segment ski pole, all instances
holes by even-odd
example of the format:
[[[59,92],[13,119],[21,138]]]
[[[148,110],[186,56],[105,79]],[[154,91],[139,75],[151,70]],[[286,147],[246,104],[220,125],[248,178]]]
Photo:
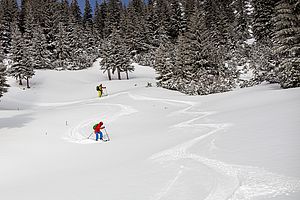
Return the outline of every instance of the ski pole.
[[[105,128],[104,128],[108,141],[110,141],[109,135],[108,134]]]
[[[87,139],[91,138],[90,137],[93,133],[93,131],[88,137]]]

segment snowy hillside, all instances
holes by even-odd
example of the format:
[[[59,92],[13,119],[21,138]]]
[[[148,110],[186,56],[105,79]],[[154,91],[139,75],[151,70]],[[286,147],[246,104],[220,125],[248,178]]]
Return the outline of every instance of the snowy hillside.
[[[94,67],[81,71],[37,71],[32,80],[30,90],[20,88],[13,79],[8,80],[11,86],[0,102],[0,198],[7,200],[81,200],[85,199],[128,200],[193,200],[197,199],[214,200],[252,200],[271,199],[296,200],[300,199],[300,134],[300,88],[283,90],[276,85],[263,85],[251,88],[242,89],[226,93],[203,96],[187,96],[177,92],[155,87],[145,87],[149,82],[155,85],[155,74],[152,68],[137,66],[130,80],[117,80],[109,81],[99,70],[98,62]],[[106,142],[96,142],[93,135],[90,139],[86,139],[92,131],[92,126],[102,120],[112,141]],[[108,97],[98,98],[95,88],[101,81],[107,88]]]

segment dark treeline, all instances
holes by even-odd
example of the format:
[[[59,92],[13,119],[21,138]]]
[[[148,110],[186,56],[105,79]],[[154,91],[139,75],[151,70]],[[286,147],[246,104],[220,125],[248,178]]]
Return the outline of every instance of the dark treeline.
[[[112,74],[116,73],[121,80],[121,73],[127,73],[135,69],[129,64],[135,62],[154,67],[158,74],[157,84],[162,87],[180,91],[187,94],[207,94],[228,91],[237,86],[249,86],[263,82],[278,83],[284,88],[300,87],[300,3],[296,0],[149,0],[146,5],[143,0],[131,0],[126,8],[119,0],[108,0],[96,4],[94,15],[89,0],[86,0],[84,13],[80,12],[77,0],[70,2],[66,0],[23,0],[19,8],[15,0],[0,0],[0,61],[6,61],[0,67],[0,95],[6,91],[5,74],[18,78],[21,85],[23,80],[29,80],[34,74],[34,69],[61,69],[75,70],[90,67],[94,60],[99,57],[103,58],[101,62],[102,70],[107,73],[110,80]],[[246,72],[252,72],[252,79],[241,79]],[[10,68],[5,70],[8,64]]]

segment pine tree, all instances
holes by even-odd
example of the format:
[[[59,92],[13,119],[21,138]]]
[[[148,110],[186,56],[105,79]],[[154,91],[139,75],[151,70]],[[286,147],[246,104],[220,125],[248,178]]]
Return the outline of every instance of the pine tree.
[[[25,75],[26,67],[23,61],[24,59],[25,54],[24,51],[25,51],[24,46],[24,39],[22,38],[22,34],[19,28],[16,24],[13,25],[12,38],[12,54],[11,58],[13,61],[13,63],[11,67],[8,71],[8,74],[13,77],[14,77],[19,80],[19,85],[23,85],[22,81],[24,77],[23,78],[24,73]]]
[[[107,15],[106,6],[106,2],[104,1],[100,6],[96,0],[95,10],[94,19],[94,28],[96,35],[96,37],[97,41],[98,41],[104,38],[104,32],[105,22]]]
[[[128,71],[133,71],[134,69],[130,64],[130,56],[128,50],[128,48],[125,43],[121,36],[121,32],[116,30],[114,30],[108,39],[104,40],[102,48],[103,52],[102,53],[101,70],[103,70],[103,73],[107,72],[109,80],[111,80],[111,72],[113,75],[116,71],[117,73],[119,81],[120,79],[121,81],[121,72],[125,72],[128,79]]]
[[[253,31],[255,38],[257,42],[262,44],[269,45],[272,35],[273,27],[271,19],[274,14],[275,0],[257,0],[253,2],[254,11],[253,16]]]
[[[275,9],[276,15],[274,15],[275,27],[274,35],[273,39],[274,41],[274,45],[273,49],[278,61],[276,67],[276,74],[278,77],[281,87],[286,88],[296,87],[300,87],[300,24],[299,19],[295,11],[295,7],[289,3],[289,0],[282,0],[277,3]]]
[[[70,11],[74,18],[77,23],[81,22],[81,12],[79,7],[78,2],[77,0],[72,0],[70,8]]]
[[[20,30],[22,34],[25,32],[25,20],[26,6],[25,8],[26,2],[28,0],[21,0],[21,4],[20,9],[21,7],[19,15],[19,24]]]
[[[59,25],[59,32],[57,38],[57,42],[58,40],[56,47],[57,58],[55,61],[55,68],[58,69],[68,69],[68,68],[71,64],[70,59],[72,59],[70,53],[72,50],[70,46],[70,39],[68,33],[67,27],[62,24],[64,23],[60,22]]]
[[[157,48],[160,46],[160,42],[158,37],[157,36],[157,32],[159,28],[159,19],[158,12],[156,12],[157,7],[155,3],[153,1],[149,1],[147,6],[146,7],[145,25],[146,29],[145,37],[147,38],[148,44],[150,46],[153,48]]]
[[[121,26],[126,26],[125,30],[124,31],[124,37],[125,37],[127,41],[126,42],[129,47],[129,52],[130,50],[131,55],[133,55],[136,62],[138,62],[138,56],[143,54],[149,51],[149,47],[147,43],[149,43],[147,40],[146,34],[146,30],[144,14],[144,5],[142,1],[140,0],[135,0],[129,3],[128,9],[123,9],[121,20],[122,21]]]
[[[245,66],[247,62],[248,64],[250,61],[250,49],[252,45],[248,41],[253,37],[251,33],[251,19],[250,21],[251,12],[249,8],[250,3],[249,0],[236,0],[233,5],[234,7],[234,12],[233,33],[234,53],[233,51],[235,61],[238,66]]]
[[[45,60],[47,61],[47,66],[45,66],[49,69],[54,69],[55,67],[53,64],[57,58],[56,48],[58,41],[57,41],[59,29],[58,26],[61,19],[60,16],[61,12],[60,5],[57,1],[53,0],[44,0],[44,1],[40,15],[40,18],[44,20],[43,21],[41,25],[42,29],[42,31],[46,40],[46,48],[47,52]]]
[[[168,21],[167,28],[168,34],[170,38],[175,43],[180,33],[183,33],[184,29],[184,15],[183,8],[178,0],[171,0],[169,5],[170,5],[168,10],[169,12],[168,17]]]
[[[210,1],[205,7],[195,11],[189,22],[189,28],[185,34],[179,36],[178,44],[175,49],[174,63],[167,60],[163,61],[170,66],[168,70],[165,69],[161,70],[159,85],[171,89],[175,89],[184,93],[192,95],[199,94],[203,95],[212,93],[230,91],[234,86],[235,68],[228,63],[225,50],[230,44],[230,29],[225,20],[227,15],[224,10],[217,10],[222,7],[215,2]],[[213,15],[212,11],[217,12],[222,15],[218,16]],[[211,17],[215,17],[214,23],[210,23]]]
[[[92,10],[90,5],[89,0],[86,0],[85,5],[83,20],[83,35],[81,36],[83,40],[84,46],[84,48],[89,56],[94,57],[94,54],[96,57],[97,52],[97,48],[95,48],[97,39],[98,39],[95,35],[96,31],[94,31],[94,27],[93,21]]]
[[[33,27],[33,31],[32,32],[33,35],[32,42],[33,47],[32,45],[33,50],[34,50],[32,55],[33,59],[32,60],[32,64],[34,69],[44,69],[48,66],[50,61],[48,60],[47,59],[47,53],[48,53],[47,49],[47,45],[45,35],[44,35],[41,27],[39,24],[35,24]]]
[[[36,24],[33,15],[32,4],[28,1],[26,5],[25,22],[25,32],[23,35],[23,47],[22,45],[23,51],[23,57],[21,61],[23,66],[26,68],[23,72],[22,77],[26,80],[27,86],[27,88],[30,88],[29,81],[30,78],[35,74],[34,69],[34,57],[37,53],[35,47],[38,45],[33,42],[36,42],[34,36],[34,26],[36,26]]]
[[[63,26],[67,27],[69,25],[68,22],[69,22],[70,10],[68,0],[62,0],[62,1],[59,6],[60,13],[59,14],[59,22],[61,22]]]
[[[114,32],[112,31],[114,30],[119,30],[120,26],[121,12],[122,8],[122,4],[120,0],[108,0],[107,7],[107,18],[105,26],[105,32],[108,36],[109,35]]]
[[[85,5],[83,17],[83,23],[85,27],[87,27],[92,26],[93,22],[92,8],[91,7],[90,2],[89,0],[85,0]]]
[[[9,86],[6,82],[6,67],[3,62],[4,56],[5,58],[4,53],[2,48],[0,48],[0,98],[2,97],[5,92],[7,92],[7,87],[9,87]],[[0,16],[0,21],[1,19],[1,14]]]
[[[204,7],[204,22],[207,30],[210,34],[207,34],[207,38],[203,38],[205,42],[209,47],[205,51],[211,51],[210,55],[214,63],[224,64],[224,63],[232,58],[232,54],[234,50],[233,29],[233,22],[230,18],[233,12],[232,10],[228,8],[230,2],[226,1],[225,2],[221,1],[208,0]]]
[[[144,1],[142,0],[131,0],[130,5],[134,8],[134,12],[138,14],[139,15],[143,15],[144,9]]]
[[[100,33],[102,40],[105,37],[107,37],[109,33],[107,32],[108,28],[106,27],[108,18],[108,9],[106,1],[104,0],[102,4],[100,5],[98,17],[97,18],[98,30],[101,30]]]
[[[102,59],[100,63],[101,65],[101,71],[102,69],[104,74],[105,73],[107,72],[108,78],[110,80],[112,80],[112,76],[111,72],[112,68],[112,63],[114,62],[114,58],[112,57],[113,53],[113,45],[112,45],[110,40],[108,39],[104,39],[101,46],[102,51],[101,53]]]
[[[174,45],[170,43],[164,43],[166,44],[161,44],[161,46],[156,50],[155,55],[155,63],[154,68],[156,71],[158,75],[156,78],[157,82],[157,86],[173,90],[178,90],[178,88],[176,84],[176,79],[174,79],[174,71],[176,70],[174,61],[175,59],[174,49]]]
[[[236,0],[234,5],[235,9],[235,18],[234,16],[235,22],[234,20],[235,25],[234,32],[235,30],[237,37],[238,35],[238,41],[245,41],[250,38],[250,31],[249,33],[250,28],[250,24],[249,20],[250,14],[248,10],[248,6],[249,4],[248,0]]]
[[[13,22],[16,21],[18,13],[17,4],[15,0],[4,0],[0,1],[0,11],[1,15],[0,28],[0,48],[4,48],[3,49],[4,54],[8,54],[10,52],[11,44],[11,36],[12,32],[11,30]]]
[[[5,92],[7,92],[7,88],[10,86],[6,83],[6,68],[1,59],[0,60],[0,98],[2,97]]]
[[[251,54],[252,59],[254,68],[252,73],[255,75],[251,81],[255,83],[259,83],[265,81],[269,82],[274,83],[278,81],[275,75],[274,69],[275,63],[275,59],[272,53],[272,37],[274,29],[272,20],[271,20],[274,14],[275,0],[258,0],[252,1],[253,9],[254,7],[253,16],[253,34],[256,41],[252,48],[253,50]]]

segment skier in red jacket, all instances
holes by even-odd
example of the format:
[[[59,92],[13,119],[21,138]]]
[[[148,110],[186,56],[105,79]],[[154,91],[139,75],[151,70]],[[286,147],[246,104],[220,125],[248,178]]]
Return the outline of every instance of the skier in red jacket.
[[[100,135],[100,140],[103,140],[103,132],[102,134],[101,129],[104,129],[105,127],[104,125],[103,127],[103,122],[101,122],[103,121],[99,122],[99,124],[95,127],[94,132],[96,135],[96,141],[98,141]]]

